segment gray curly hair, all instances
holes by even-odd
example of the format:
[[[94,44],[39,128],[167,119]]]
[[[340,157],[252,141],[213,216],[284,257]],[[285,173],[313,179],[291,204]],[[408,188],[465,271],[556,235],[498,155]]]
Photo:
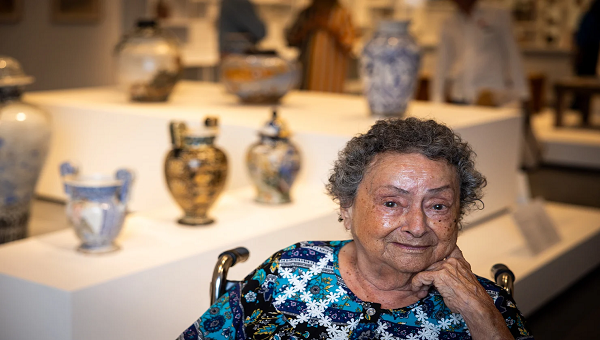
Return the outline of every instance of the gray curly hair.
[[[460,221],[466,212],[477,206],[483,195],[482,190],[487,184],[485,177],[475,169],[474,164],[475,153],[468,144],[464,141],[448,127],[433,120],[423,120],[415,118],[397,119],[378,120],[366,134],[359,135],[351,139],[344,149],[340,151],[329,178],[329,182],[326,186],[329,195],[343,208],[348,208],[352,206],[357,193],[358,187],[375,156],[383,152],[412,153],[419,153],[432,160],[444,160],[455,167],[460,183]]]

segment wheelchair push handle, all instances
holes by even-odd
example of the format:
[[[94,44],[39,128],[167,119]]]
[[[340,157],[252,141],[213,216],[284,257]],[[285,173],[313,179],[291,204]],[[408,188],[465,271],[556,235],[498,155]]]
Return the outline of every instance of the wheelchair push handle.
[[[231,257],[232,261],[230,267],[232,267],[239,262],[240,263],[245,262],[249,257],[249,252],[247,248],[243,247],[239,247],[225,251],[219,255],[219,259],[220,258],[225,255]]]
[[[497,284],[499,285],[512,295],[514,291],[514,284],[515,276],[513,272],[505,265],[501,263],[499,263],[492,266],[491,271],[492,276]]]
[[[211,306],[226,290],[227,282],[226,278],[229,268],[234,266],[235,264],[245,262],[249,257],[249,250],[243,247],[233,248],[220,254],[217,263],[214,268],[212,280],[210,286],[210,302]]]

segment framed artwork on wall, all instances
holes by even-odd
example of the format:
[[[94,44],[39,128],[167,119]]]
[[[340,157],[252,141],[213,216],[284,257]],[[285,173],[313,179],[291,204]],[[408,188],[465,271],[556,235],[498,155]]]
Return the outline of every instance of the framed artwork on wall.
[[[10,23],[8,24],[16,23],[21,20],[23,8],[23,0],[0,0],[0,23]]]
[[[52,0],[52,18],[53,22],[63,24],[91,24],[98,23],[101,17],[100,0]]]

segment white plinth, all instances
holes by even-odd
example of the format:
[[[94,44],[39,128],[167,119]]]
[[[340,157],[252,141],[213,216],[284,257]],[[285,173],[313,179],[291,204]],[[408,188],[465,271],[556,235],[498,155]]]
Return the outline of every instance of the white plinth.
[[[72,230],[65,230],[0,246],[0,339],[173,339],[209,305],[208,289],[213,267],[220,252],[239,245],[246,246],[252,253],[249,262],[234,268],[248,272],[276,250],[302,240],[347,238],[344,228],[336,222],[335,206],[320,188],[304,186],[295,192],[296,203],[276,206],[262,205],[253,201],[254,193],[252,187],[227,192],[211,213],[218,221],[207,227],[189,227],[178,225],[173,219],[181,213],[173,206],[147,213],[130,215],[118,242],[122,247],[122,251],[96,256],[85,255],[74,251],[79,243]]]
[[[118,167],[128,167],[136,172],[130,209],[137,211],[146,211],[173,203],[163,178],[164,157],[170,148],[168,126],[169,120],[185,120],[198,122],[208,115],[218,115],[221,125],[221,132],[216,142],[229,156],[230,174],[226,188],[233,189],[250,185],[244,162],[247,149],[257,140],[257,130],[270,118],[270,106],[239,104],[236,97],[225,93],[221,85],[197,82],[181,82],[168,103],[129,103],[124,95],[113,88],[97,88],[29,93],[25,99],[46,108],[53,116],[54,134],[51,149],[37,187],[37,194],[54,198],[65,199],[58,169],[60,163],[66,160],[76,160],[82,165],[83,171],[113,173]],[[488,179],[485,201],[486,210],[473,214],[474,219],[497,213],[513,203],[516,192],[516,173],[519,163],[520,119],[514,110],[458,106],[413,102],[408,109],[408,115],[435,119],[455,129],[465,140],[469,141],[478,155],[477,166]],[[292,139],[302,151],[303,164],[298,180],[317,185],[323,185],[339,150],[357,133],[366,132],[376,119],[369,115],[366,100],[361,96],[300,92],[292,92],[285,97],[279,108],[280,116],[287,121],[294,134]]]

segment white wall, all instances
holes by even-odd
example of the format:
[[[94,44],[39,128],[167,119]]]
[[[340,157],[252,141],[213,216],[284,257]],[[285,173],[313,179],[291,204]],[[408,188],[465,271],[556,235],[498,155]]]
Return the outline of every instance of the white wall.
[[[100,1],[102,13],[101,22],[93,24],[58,24],[51,22],[51,1],[43,0],[23,0],[24,5],[22,19],[17,24],[0,24],[0,54],[10,56],[20,61],[26,73],[36,77],[36,82],[28,86],[26,90],[42,90],[104,85],[113,84],[113,61],[112,52],[121,35],[121,0],[106,0]]]

